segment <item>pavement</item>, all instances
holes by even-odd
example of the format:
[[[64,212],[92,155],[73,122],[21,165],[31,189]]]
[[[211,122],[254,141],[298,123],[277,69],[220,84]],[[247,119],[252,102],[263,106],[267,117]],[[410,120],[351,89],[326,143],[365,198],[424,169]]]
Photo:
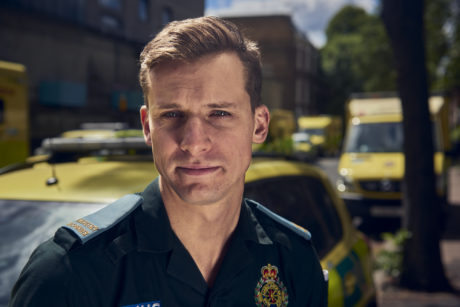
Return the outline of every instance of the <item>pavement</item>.
[[[379,270],[374,273],[374,279],[377,290],[377,300],[378,306],[405,307],[435,307],[460,306],[460,294],[437,292],[419,292],[406,290],[393,285],[389,279]],[[441,243],[441,250],[444,267],[447,277],[454,288],[460,291],[460,239],[454,240],[443,240]]]
[[[405,307],[429,307],[460,306],[460,206],[460,166],[452,168],[449,172],[449,191],[448,195],[449,205],[449,214],[445,233],[440,244],[443,263],[446,275],[454,289],[458,290],[457,294],[452,293],[434,292],[419,292],[406,290],[398,287],[392,284],[389,278],[385,276],[383,272],[377,270],[374,274],[374,279],[377,290],[377,298],[378,306]],[[378,249],[382,242],[373,242],[373,250]]]

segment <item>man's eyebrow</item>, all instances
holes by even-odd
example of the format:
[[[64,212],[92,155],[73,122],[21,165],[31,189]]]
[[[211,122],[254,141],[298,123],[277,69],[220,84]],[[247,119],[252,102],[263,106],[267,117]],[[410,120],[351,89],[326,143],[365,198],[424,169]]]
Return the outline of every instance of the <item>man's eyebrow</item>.
[[[166,103],[162,104],[160,103],[159,105],[155,106],[155,109],[177,109],[182,107],[179,104],[175,103]]]
[[[234,108],[236,107],[236,103],[224,101],[220,102],[212,103],[207,104],[207,107],[210,108]]]
[[[215,102],[206,104],[206,107],[211,109],[226,108],[236,108],[237,104],[233,102],[221,101],[223,102]],[[181,109],[183,106],[177,103],[161,103],[157,105],[156,104],[155,109],[161,110],[166,109]]]

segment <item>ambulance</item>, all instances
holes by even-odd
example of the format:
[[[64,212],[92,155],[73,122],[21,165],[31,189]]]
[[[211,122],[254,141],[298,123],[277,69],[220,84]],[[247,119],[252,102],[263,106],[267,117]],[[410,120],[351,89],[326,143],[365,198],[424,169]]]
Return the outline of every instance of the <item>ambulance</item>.
[[[350,211],[353,216],[361,217],[363,222],[368,217],[402,217],[401,199],[404,173],[403,130],[401,100],[397,97],[355,96],[347,102],[347,115],[346,134],[343,149],[338,166],[339,179],[337,181],[337,188]],[[450,148],[448,120],[448,105],[443,96],[431,96],[429,100],[433,137],[435,144],[434,165],[437,178],[437,193],[443,198],[446,194],[446,175],[449,162],[445,154]]]
[[[302,135],[310,141],[312,148],[314,146],[320,156],[335,156],[339,153],[342,136],[342,122],[339,116],[325,115],[320,115],[316,116],[302,116],[298,118],[298,131],[296,135],[300,140]],[[306,150],[311,150],[304,145]]]
[[[24,65],[10,62],[0,61],[0,153],[0,167],[15,163],[24,162],[29,154],[29,118],[27,86],[27,78],[26,69]]]

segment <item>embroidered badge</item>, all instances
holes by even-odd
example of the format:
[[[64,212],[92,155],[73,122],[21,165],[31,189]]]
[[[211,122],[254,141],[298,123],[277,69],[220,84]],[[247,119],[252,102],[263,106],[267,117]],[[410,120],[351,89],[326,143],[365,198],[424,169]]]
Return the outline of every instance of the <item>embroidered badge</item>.
[[[160,301],[155,301],[151,302],[147,302],[135,304],[122,306],[123,307],[161,307],[161,305]]]
[[[282,281],[279,280],[278,273],[278,268],[269,264],[267,266],[263,266],[261,270],[261,277],[255,289],[255,300],[256,306],[261,307],[273,307],[288,306],[288,295],[287,290]]]

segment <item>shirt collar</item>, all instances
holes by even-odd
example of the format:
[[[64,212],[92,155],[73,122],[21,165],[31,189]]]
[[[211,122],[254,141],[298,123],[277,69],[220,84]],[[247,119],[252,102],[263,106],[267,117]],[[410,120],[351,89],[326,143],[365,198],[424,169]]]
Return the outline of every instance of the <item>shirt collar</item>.
[[[241,210],[239,221],[236,228],[234,235],[237,236],[246,241],[252,241],[256,243],[264,245],[273,244],[272,240],[271,240],[262,226],[254,214],[251,208],[247,202],[244,198]]]
[[[135,216],[135,225],[139,251],[162,252],[170,251],[174,246],[175,236],[171,228],[161,195],[159,187],[159,178],[150,183],[142,193],[144,199],[140,213]],[[244,198],[242,205],[239,220],[233,236],[244,241],[251,241],[263,245],[268,245],[273,243],[260,223],[245,199]]]
[[[141,211],[135,218],[135,225],[139,251],[157,252],[165,252],[173,249],[174,237],[162,199],[159,187],[159,179],[157,178],[146,187],[142,194],[144,200],[141,207]]]

